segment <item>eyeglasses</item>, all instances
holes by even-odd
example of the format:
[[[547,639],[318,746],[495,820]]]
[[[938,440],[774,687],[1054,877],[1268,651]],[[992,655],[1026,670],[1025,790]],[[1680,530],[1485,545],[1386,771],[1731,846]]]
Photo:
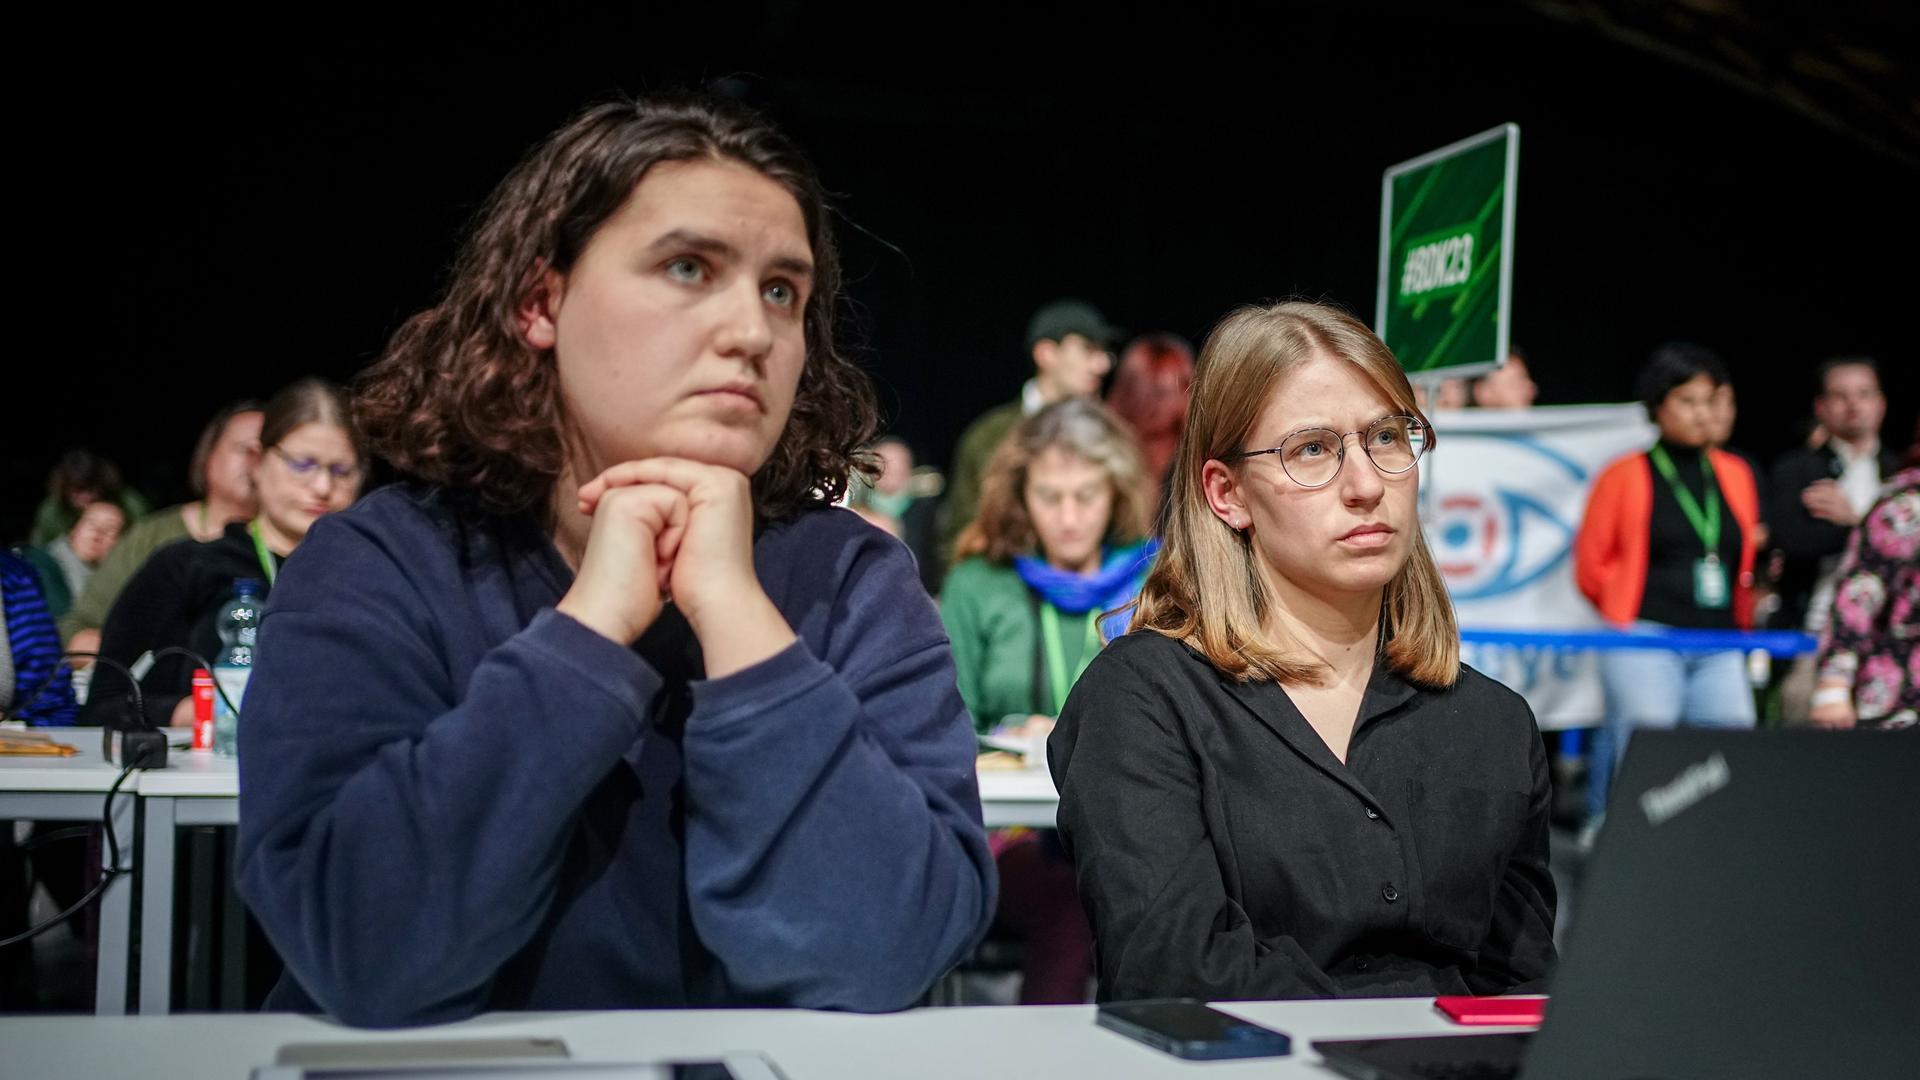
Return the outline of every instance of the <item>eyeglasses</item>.
[[[1363,431],[1341,433],[1325,428],[1303,429],[1288,435],[1279,447],[1235,453],[1222,460],[1232,462],[1267,454],[1279,454],[1284,471],[1295,483],[1308,488],[1324,487],[1337,476],[1344,462],[1346,435],[1362,435],[1362,450],[1380,472],[1390,475],[1402,474],[1413,468],[1432,442],[1431,433],[1427,425],[1411,416],[1389,416],[1376,421]]]
[[[362,472],[362,466],[358,463],[333,462],[325,463],[311,457],[293,457],[277,446],[267,448],[282,460],[289,472],[298,480],[310,483],[323,473],[338,483],[350,483],[358,479]]]

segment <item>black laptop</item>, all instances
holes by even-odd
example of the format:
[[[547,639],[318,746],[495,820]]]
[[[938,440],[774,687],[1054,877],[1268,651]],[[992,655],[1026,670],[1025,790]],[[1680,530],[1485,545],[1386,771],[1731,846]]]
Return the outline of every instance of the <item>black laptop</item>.
[[[1412,1080],[1520,1077],[1530,1080],[1641,1080],[1645,1078],[1920,1078],[1920,732],[1729,731],[1681,730],[1636,733],[1619,774],[1541,1029],[1533,1035],[1494,1034],[1313,1042],[1327,1064],[1355,1080]]]

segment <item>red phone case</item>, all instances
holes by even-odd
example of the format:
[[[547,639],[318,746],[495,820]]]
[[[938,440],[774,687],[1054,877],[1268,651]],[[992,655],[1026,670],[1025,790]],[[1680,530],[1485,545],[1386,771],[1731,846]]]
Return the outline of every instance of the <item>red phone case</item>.
[[[1546,996],[1440,996],[1435,999],[1435,1006],[1456,1023],[1464,1025],[1539,1025],[1542,1021],[1547,1000]]]

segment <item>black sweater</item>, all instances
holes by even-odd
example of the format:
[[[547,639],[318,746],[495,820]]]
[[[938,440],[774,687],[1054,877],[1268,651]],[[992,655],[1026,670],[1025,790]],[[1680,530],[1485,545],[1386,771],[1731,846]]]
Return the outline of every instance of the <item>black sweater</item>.
[[[215,622],[239,578],[260,580],[262,604],[268,599],[269,582],[245,523],[233,523],[217,539],[203,543],[186,539],[159,548],[133,577],[114,604],[102,630],[100,655],[130,666],[145,652],[184,645],[213,663],[221,646]],[[177,703],[190,692],[194,662],[172,655],[156,662],[141,684],[147,717],[158,726],[167,724]],[[121,710],[129,694],[124,676],[104,666],[95,674],[81,723],[101,724]],[[280,557],[269,555],[278,569]]]

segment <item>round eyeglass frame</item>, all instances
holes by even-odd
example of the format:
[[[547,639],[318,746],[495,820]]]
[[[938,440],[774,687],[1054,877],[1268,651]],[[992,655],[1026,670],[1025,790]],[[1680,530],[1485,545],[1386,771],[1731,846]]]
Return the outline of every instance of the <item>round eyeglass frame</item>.
[[[1362,436],[1361,449],[1371,465],[1383,475],[1394,476],[1403,475],[1416,467],[1434,441],[1431,426],[1416,417],[1405,415],[1381,417],[1365,429],[1341,433],[1325,427],[1312,427],[1299,429],[1284,436],[1279,447],[1239,452],[1223,457],[1223,462],[1232,463],[1268,454],[1281,454],[1296,436],[1314,432],[1322,432],[1333,435],[1337,450],[1336,467],[1326,479],[1316,483],[1308,483],[1295,476],[1282,455],[1280,462],[1289,479],[1303,488],[1314,489],[1323,487],[1335,481],[1344,467],[1347,435]],[[1388,469],[1374,459],[1368,439],[1374,431],[1395,421],[1404,421],[1410,434],[1417,429],[1422,433],[1419,447],[1408,464],[1400,469]]]

